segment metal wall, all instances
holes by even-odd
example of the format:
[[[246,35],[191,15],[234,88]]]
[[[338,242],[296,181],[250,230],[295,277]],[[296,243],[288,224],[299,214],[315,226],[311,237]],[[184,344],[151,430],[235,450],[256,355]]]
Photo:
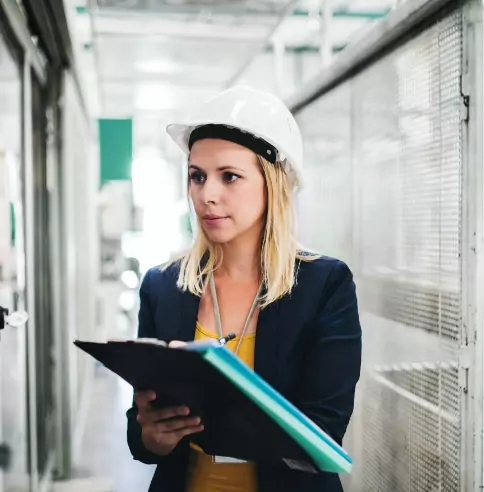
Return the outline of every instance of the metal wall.
[[[463,203],[473,209],[474,193],[462,185],[469,169],[483,165],[477,154],[467,156],[467,110],[461,88],[464,67],[462,46],[469,45],[468,20],[464,23],[464,15],[470,8],[468,4],[439,15],[404,42],[297,113],[305,140],[307,186],[300,199],[300,235],[305,246],[345,260],[355,273],[364,337],[364,369],[358,389],[356,410],[345,442],[356,462],[347,490],[360,492],[413,492],[481,490],[473,478],[482,468],[479,439],[475,439],[471,418],[482,418],[482,413],[472,414],[470,403],[477,389],[469,385],[469,374],[482,384],[482,376],[474,371],[474,334],[478,327],[466,323],[466,312],[472,302],[466,271],[476,267],[473,258],[465,253],[466,263],[461,258],[468,249],[466,233],[470,216],[463,214]]]

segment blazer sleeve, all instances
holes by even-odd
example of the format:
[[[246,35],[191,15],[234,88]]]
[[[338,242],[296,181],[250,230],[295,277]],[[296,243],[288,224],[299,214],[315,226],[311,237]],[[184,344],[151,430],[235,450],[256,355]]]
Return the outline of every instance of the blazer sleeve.
[[[355,389],[360,376],[362,344],[362,338],[355,287],[350,269],[342,261],[337,261],[329,275],[318,307],[318,311],[309,329],[309,339],[306,345],[298,404],[301,410],[337,442],[341,444],[354,408]]]
[[[127,412],[127,438],[128,446],[134,459],[147,464],[156,464],[170,467],[172,463],[176,461],[181,446],[179,444],[173,452],[165,456],[158,455],[146,449],[142,441],[142,436],[141,427],[137,420],[138,411],[136,405],[133,400],[133,405]],[[157,338],[151,302],[150,285],[150,277],[153,270],[149,270],[146,274],[140,286],[140,305],[138,317],[139,322],[138,335],[139,338]]]

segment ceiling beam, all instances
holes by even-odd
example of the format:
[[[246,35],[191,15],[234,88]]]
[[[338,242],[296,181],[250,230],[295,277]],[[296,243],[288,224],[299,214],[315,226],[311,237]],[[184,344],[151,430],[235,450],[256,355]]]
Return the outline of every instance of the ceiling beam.
[[[392,9],[386,9],[373,11],[355,10],[351,10],[344,8],[346,9],[335,9],[332,13],[333,17],[340,18],[350,18],[361,19],[376,20],[385,17]],[[291,16],[296,16],[307,17],[313,14],[307,10],[301,9],[297,9],[292,12]],[[323,17],[323,13],[322,11],[318,13],[318,17]]]
[[[290,53],[320,53],[320,47],[315,45],[295,45],[293,46],[285,46],[285,52],[289,54]],[[337,45],[332,47],[333,53],[338,53],[345,49],[345,45]],[[272,44],[268,44],[263,50],[264,53],[273,53],[274,49]],[[84,50],[88,51],[92,49],[92,43],[86,43],[82,46]]]
[[[297,53],[295,54],[304,53],[320,53],[320,46],[316,45],[310,45],[304,44],[306,45],[291,45],[285,46],[285,52],[289,54],[290,53]],[[332,47],[333,53],[337,53],[343,50],[346,47],[343,45],[337,45]],[[272,44],[268,44],[263,50],[264,53],[273,53],[274,49]]]
[[[344,8],[346,9],[337,9],[333,11],[333,17],[338,18],[349,18],[375,20],[385,17],[392,9],[385,9],[372,11],[360,10],[352,10]],[[110,9],[99,9],[106,14],[112,13],[116,15],[124,13],[127,15],[132,15],[132,9],[108,8]],[[290,17],[308,17],[312,15],[312,13],[305,9],[296,9],[287,15]],[[187,13],[186,9],[168,8],[159,9],[159,14],[176,14]],[[79,15],[88,14],[88,6],[76,6],[76,11]],[[144,14],[152,16],[154,11],[152,10],[137,10],[136,14]],[[249,12],[243,12],[243,15],[264,16],[269,16],[265,13]],[[230,13],[224,12],[217,10],[214,15],[226,15]],[[322,16],[323,12],[320,12],[318,16]]]

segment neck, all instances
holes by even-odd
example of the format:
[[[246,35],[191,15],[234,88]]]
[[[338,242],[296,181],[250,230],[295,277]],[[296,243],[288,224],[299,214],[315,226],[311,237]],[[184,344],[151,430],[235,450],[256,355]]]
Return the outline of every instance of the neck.
[[[239,238],[223,245],[223,262],[218,272],[218,277],[228,277],[234,280],[243,281],[259,281],[260,277],[260,243],[258,238],[253,239],[245,238]]]

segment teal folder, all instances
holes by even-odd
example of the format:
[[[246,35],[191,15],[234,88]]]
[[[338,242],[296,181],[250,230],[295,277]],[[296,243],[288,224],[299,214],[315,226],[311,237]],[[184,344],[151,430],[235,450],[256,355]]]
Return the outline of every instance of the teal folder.
[[[193,435],[191,439],[209,454],[248,460],[280,463],[302,471],[316,473],[323,472],[350,473],[353,461],[342,447],[226,347],[212,340],[191,342],[181,348],[167,348],[163,342],[139,339],[126,341],[93,342],[75,341],[75,345],[92,356],[132,385],[135,390],[151,389],[156,392],[158,405],[188,405],[193,414],[201,416],[205,429],[202,433]]]

